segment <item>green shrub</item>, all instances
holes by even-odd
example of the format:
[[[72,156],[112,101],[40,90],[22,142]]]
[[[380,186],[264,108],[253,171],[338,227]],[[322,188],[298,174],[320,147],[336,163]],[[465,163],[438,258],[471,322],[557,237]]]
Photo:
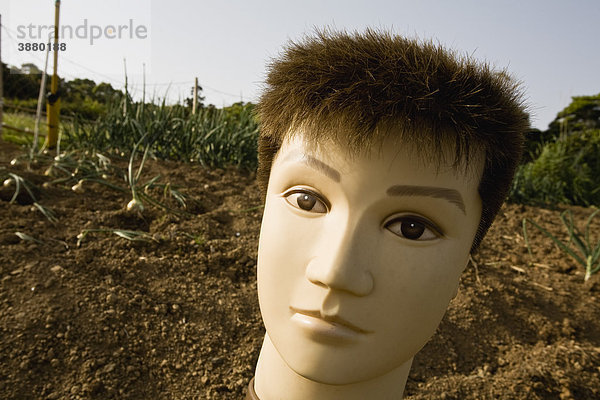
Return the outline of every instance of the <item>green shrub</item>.
[[[88,120],[94,120],[105,114],[107,109],[106,105],[86,97],[83,101],[75,102],[64,101],[64,99],[61,99],[60,114],[63,117],[72,118],[76,116]],[[37,98],[33,99],[16,99],[6,99],[6,109],[9,111],[25,111],[34,116],[37,109]],[[46,102],[42,106],[42,112],[46,113]],[[45,122],[45,116],[43,118]]]
[[[96,100],[93,100],[89,98],[85,98],[82,102],[61,102],[60,110],[62,115],[65,115],[70,117],[77,116],[86,119],[90,120],[94,120],[106,114],[106,106]]]
[[[518,203],[536,205],[555,205],[560,203],[587,206],[600,204],[600,130],[584,130],[550,143],[545,144],[538,158],[518,168],[509,196],[509,201]]]

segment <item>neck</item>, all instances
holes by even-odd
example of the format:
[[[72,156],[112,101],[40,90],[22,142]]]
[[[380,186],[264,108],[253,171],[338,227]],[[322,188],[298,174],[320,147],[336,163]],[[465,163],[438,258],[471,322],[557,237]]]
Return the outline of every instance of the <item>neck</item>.
[[[267,333],[262,346],[257,365],[255,377],[255,391],[260,400],[272,400],[276,399],[295,400],[313,399],[324,400],[342,399],[351,400],[367,399],[374,400],[401,400],[408,375],[412,363],[412,359],[385,374],[369,380],[345,385],[332,385],[316,382],[303,377],[292,370],[282,358],[273,345]]]

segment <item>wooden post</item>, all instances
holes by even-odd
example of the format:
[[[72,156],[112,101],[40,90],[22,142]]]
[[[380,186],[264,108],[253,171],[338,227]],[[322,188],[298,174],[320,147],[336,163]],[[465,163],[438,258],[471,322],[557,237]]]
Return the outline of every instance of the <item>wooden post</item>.
[[[48,61],[50,49],[49,45],[46,50],[46,54],[44,68],[42,72],[42,75],[40,87],[36,112],[36,117],[34,131],[34,137],[33,144],[31,150],[31,158],[39,151],[38,147],[39,129],[42,111],[42,105],[44,96],[46,89],[46,84]],[[50,36],[49,38],[49,44],[50,42]]]
[[[196,114],[197,105],[198,93],[198,79],[196,76],[193,91],[193,105],[192,114]]]
[[[55,148],[58,140],[59,117],[60,107],[60,96],[58,92],[58,77],[57,72],[58,52],[60,51],[59,34],[59,22],[60,0],[55,0],[55,15],[53,51],[54,51],[54,69],[51,81],[51,92],[47,99],[47,114],[48,132],[44,146],[51,149]]]
[[[2,29],[1,16],[0,14],[0,138],[2,137],[3,109],[3,105],[4,101],[3,96],[3,68],[1,54],[1,33]]]
[[[143,63],[143,87],[142,104],[142,109],[144,108],[145,100],[145,96],[146,80],[146,76],[145,63]]]
[[[123,116],[126,116],[127,112],[128,94],[128,82],[126,66],[126,58],[124,58],[123,61],[124,65],[125,83],[125,95],[123,105]]]

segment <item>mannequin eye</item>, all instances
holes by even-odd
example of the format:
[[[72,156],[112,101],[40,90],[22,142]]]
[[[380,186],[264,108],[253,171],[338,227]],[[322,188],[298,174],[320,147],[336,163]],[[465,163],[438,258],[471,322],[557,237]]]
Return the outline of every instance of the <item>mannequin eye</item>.
[[[393,233],[408,240],[423,241],[433,240],[443,236],[439,230],[430,223],[420,218],[412,216],[404,216],[390,221],[391,222],[386,223],[384,227]]]
[[[307,190],[294,190],[284,194],[285,200],[291,205],[295,207],[308,212],[317,213],[326,213],[328,209],[327,205],[321,200],[319,196],[312,192]]]

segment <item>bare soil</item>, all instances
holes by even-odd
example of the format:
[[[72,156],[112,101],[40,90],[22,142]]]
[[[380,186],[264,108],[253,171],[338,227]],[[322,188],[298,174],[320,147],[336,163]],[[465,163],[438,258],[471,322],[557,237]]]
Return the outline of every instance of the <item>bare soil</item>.
[[[74,193],[69,186],[41,187],[48,180],[41,165],[28,171],[22,163],[11,167],[10,160],[24,150],[0,141],[0,166],[37,184],[39,203],[54,211],[59,221],[51,224],[24,196],[10,204],[11,191],[4,187],[0,193],[0,399],[242,399],[253,372],[264,333],[257,301],[255,279],[258,237],[262,212],[260,195],[253,174],[233,170],[208,170],[196,165],[150,160],[145,173],[149,178],[160,173],[164,180],[181,186],[188,197],[187,215],[175,215],[149,206],[137,214],[124,210],[130,196],[99,184],[88,184],[84,193]],[[415,358],[405,393],[405,399],[600,399],[600,274],[584,283],[584,270],[533,227],[530,231],[533,258],[529,257],[520,226],[524,217],[533,219],[563,239],[567,235],[559,220],[560,211],[506,204],[462,279],[460,290],[434,337]],[[77,247],[78,235],[85,229],[103,228],[144,231],[152,238],[147,241],[130,241],[111,233],[89,233]],[[577,221],[583,221],[594,210],[570,206]],[[597,242],[600,231],[600,217],[590,229]],[[21,239],[16,231],[30,236]]]

